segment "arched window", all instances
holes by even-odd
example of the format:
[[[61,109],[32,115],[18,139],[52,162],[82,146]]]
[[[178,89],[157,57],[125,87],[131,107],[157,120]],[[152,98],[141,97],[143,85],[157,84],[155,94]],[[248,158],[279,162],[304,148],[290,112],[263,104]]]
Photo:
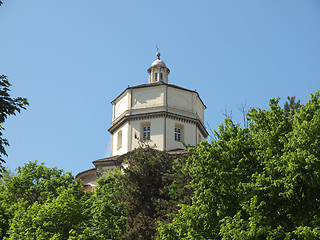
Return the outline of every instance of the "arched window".
[[[158,80],[158,73],[155,73],[155,82],[159,81]]]

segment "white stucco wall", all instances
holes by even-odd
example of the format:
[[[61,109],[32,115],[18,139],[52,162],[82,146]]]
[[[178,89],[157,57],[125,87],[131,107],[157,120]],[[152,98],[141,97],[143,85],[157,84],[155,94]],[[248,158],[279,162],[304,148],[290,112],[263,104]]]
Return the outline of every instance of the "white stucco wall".
[[[128,122],[124,124],[118,129],[113,133],[112,138],[112,155],[114,156],[123,154],[127,152],[128,152],[128,146],[129,128],[129,124]],[[121,131],[122,129],[122,147],[118,149],[118,132]]]
[[[196,115],[204,122],[204,106],[200,100],[196,93],[179,89],[173,87],[160,85],[160,86],[149,87],[143,88],[138,88],[129,90],[117,99],[113,104],[114,112],[113,116],[113,120],[117,119],[120,116],[126,111],[130,109],[132,103],[132,108],[137,114],[152,111],[154,111],[150,108],[162,107],[171,109],[170,111],[187,116],[192,117]]]
[[[164,148],[163,144],[164,122],[164,118],[156,118],[152,119],[140,120],[132,121],[130,122],[132,134],[131,137],[132,142],[131,149],[132,150],[138,147],[139,147],[138,141],[139,140],[135,139],[135,135],[141,139],[142,139],[142,126],[145,124],[150,124],[150,139],[148,142],[151,146],[156,145],[156,149],[163,150]]]
[[[167,96],[168,107],[176,108],[190,112],[194,112],[193,109],[193,96],[192,92],[182,90],[170,87],[168,87]]]
[[[166,111],[178,115],[200,120],[204,122],[204,106],[198,96],[195,92],[180,89],[166,85],[155,86],[129,89],[125,92],[113,102],[114,108],[114,113],[113,124],[117,124],[125,112],[127,116],[133,116],[137,114],[139,117],[149,116],[143,114]],[[151,139],[148,141],[151,146],[155,145],[158,150],[170,150],[185,147],[181,142],[175,141],[175,124],[183,125],[182,140],[185,144],[194,145],[198,144],[203,138],[203,136],[195,124],[180,121],[169,118],[161,117],[156,118],[147,118],[144,120],[135,120],[128,118],[127,122],[113,133],[112,142],[112,156],[120,155],[139,147],[138,140],[134,138],[136,133],[136,136],[142,139],[142,124],[148,122],[151,128]],[[117,150],[118,142],[118,132],[122,129],[122,147]]]
[[[204,140],[204,136],[202,135],[200,131],[198,131],[198,140],[197,138],[198,144],[202,141]]]
[[[202,103],[198,97],[196,95],[194,100],[195,104],[194,105],[196,106],[195,111],[203,123],[204,121],[204,107]]]
[[[184,148],[183,142],[188,145],[189,144],[193,146],[197,145],[197,133],[198,131],[196,125],[176,120],[171,119],[167,119],[167,130],[166,137],[167,135],[166,144],[166,150],[170,150],[180,148]],[[177,125],[182,126],[182,135],[181,142],[177,141],[175,141],[175,126]]]
[[[133,109],[145,108],[159,106],[163,106],[164,104],[164,89],[166,88],[159,86],[161,87],[153,87],[138,89],[133,89],[132,93],[133,105]]]
[[[132,150],[139,147],[138,141],[135,137],[135,135],[141,139],[142,139],[142,126],[146,124],[150,125],[150,134],[151,136],[148,142],[149,145],[152,146],[156,145],[156,149],[163,150],[171,150],[179,148],[184,148],[183,142],[193,146],[200,142],[199,137],[200,133],[203,141],[203,136],[197,128],[195,124],[192,124],[168,118],[161,117],[152,119],[130,121],[130,123],[128,123],[121,128],[123,132],[123,144],[121,148],[117,151],[117,140],[118,132],[120,129],[114,133],[113,138],[113,155],[119,155]],[[182,126],[182,137],[181,142],[175,140],[175,128],[177,125]],[[126,138],[125,135],[131,139]]]
[[[114,115],[113,120],[117,118],[123,113],[127,110],[129,109],[129,92],[126,92],[115,102],[113,106],[114,110]]]

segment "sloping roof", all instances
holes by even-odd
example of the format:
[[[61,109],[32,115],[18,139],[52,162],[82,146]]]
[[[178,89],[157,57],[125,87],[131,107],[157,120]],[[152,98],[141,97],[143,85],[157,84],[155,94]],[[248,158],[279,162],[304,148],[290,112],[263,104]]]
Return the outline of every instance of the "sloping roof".
[[[95,168],[91,168],[91,169],[86,170],[79,173],[75,176],[76,179],[81,178],[83,176],[88,175],[92,175],[96,173],[96,169]]]
[[[89,169],[85,171],[78,173],[76,176],[77,179],[81,179],[83,182],[83,187],[84,185],[86,191],[91,191],[93,187],[94,187],[98,184],[96,182],[98,178],[102,176],[103,172],[99,174],[99,168],[103,170],[103,167],[115,166],[119,166],[123,163],[126,158],[130,158],[130,154],[134,154],[134,150],[131,151],[124,154],[105,158],[96,160],[92,162],[95,166],[95,168]],[[169,154],[170,155],[172,155],[178,157],[185,155],[187,156],[188,152],[187,150],[178,148],[179,149],[175,149],[171,150],[165,152]],[[153,149],[151,150],[155,151],[162,152],[161,150]]]
[[[130,151],[121,155],[114,156],[108,157],[101,159],[96,160],[92,162],[95,166],[98,165],[113,166],[120,165],[126,157],[130,157],[130,155],[134,154],[135,150],[131,150],[133,151]],[[188,153],[189,152],[185,149],[181,149],[179,148],[177,149],[173,149],[165,152],[171,155],[183,155]],[[162,152],[162,150],[155,149],[151,149],[155,151]]]

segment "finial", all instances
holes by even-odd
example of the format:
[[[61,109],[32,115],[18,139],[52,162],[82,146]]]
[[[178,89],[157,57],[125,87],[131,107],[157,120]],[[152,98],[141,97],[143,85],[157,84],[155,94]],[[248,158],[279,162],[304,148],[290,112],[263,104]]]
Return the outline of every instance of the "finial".
[[[157,51],[156,55],[160,61],[160,54],[158,46],[156,44]]]

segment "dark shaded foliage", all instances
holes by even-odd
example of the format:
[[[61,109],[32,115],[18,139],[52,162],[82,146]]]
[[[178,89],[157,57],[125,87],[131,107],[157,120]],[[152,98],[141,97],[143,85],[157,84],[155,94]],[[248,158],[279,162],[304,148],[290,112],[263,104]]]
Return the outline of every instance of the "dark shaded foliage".
[[[19,97],[16,98],[12,98],[9,93],[10,93],[10,89],[11,85],[5,75],[0,75],[0,174],[4,170],[2,164],[3,163],[5,163],[4,156],[7,156],[7,153],[5,149],[5,146],[9,146],[8,140],[7,139],[3,137],[3,133],[4,129],[3,124],[9,115],[16,115],[16,113],[20,113],[21,109],[26,109],[26,106],[29,105],[27,100],[28,99]]]
[[[156,150],[148,146],[137,148],[128,158],[128,167],[124,169],[124,173],[120,178],[120,183],[123,189],[120,200],[124,206],[127,216],[127,230],[123,236],[123,239],[154,239],[156,235],[156,230],[158,226],[158,221],[167,221],[168,217],[167,214],[171,213],[177,210],[177,204],[182,201],[186,202],[188,198],[184,197],[187,192],[184,187],[187,178],[183,179],[180,169],[177,164],[184,158],[178,160],[168,153]]]

